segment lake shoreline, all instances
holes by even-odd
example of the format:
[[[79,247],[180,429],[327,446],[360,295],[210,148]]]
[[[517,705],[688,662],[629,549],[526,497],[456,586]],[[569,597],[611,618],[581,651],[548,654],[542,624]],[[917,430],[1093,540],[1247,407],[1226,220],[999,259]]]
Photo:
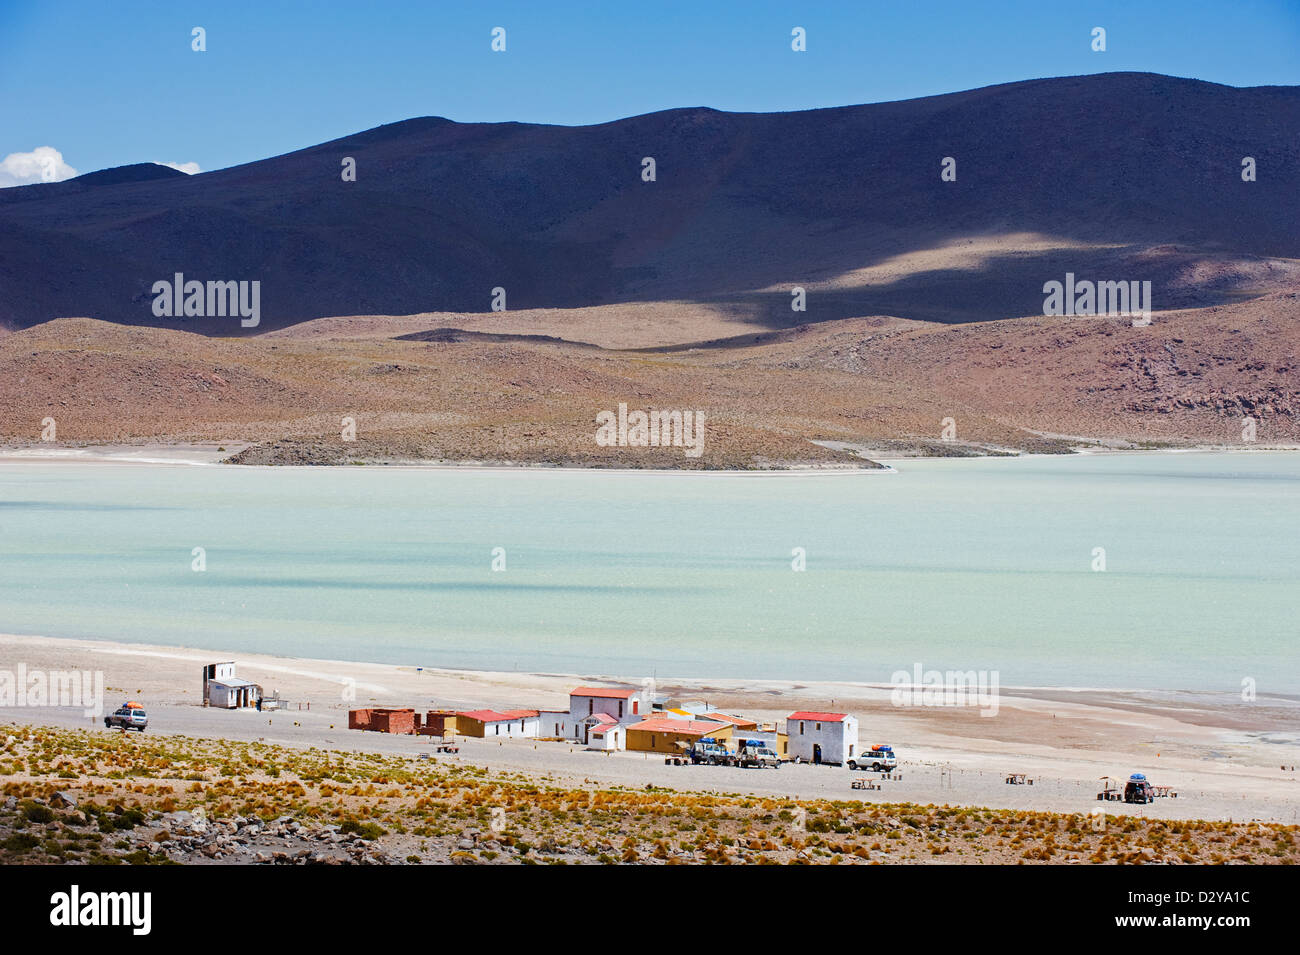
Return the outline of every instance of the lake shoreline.
[[[956,460],[974,461],[1067,458],[1086,456],[1136,456],[1182,454],[1204,454],[1221,455],[1300,452],[1300,445],[1198,445],[1152,448],[1099,447],[1079,446],[1067,453],[1003,452],[985,449],[985,453],[903,454],[895,450],[863,459],[863,464],[815,462],[774,462],[768,467],[742,468],[712,468],[690,467],[671,468],[607,467],[522,461],[436,460],[359,460],[353,463],[240,463],[227,460],[255,446],[247,441],[224,444],[144,443],[93,443],[82,446],[44,446],[36,443],[0,445],[0,463],[99,463],[287,469],[346,469],[364,467],[388,470],[438,470],[548,473],[639,474],[814,475],[850,475],[895,473],[898,465],[915,461]]]
[[[970,708],[918,708],[893,706],[886,686],[822,682],[659,679],[657,691],[698,700],[763,721],[780,721],[796,709],[836,708],[859,716],[863,744],[890,741],[908,763],[911,785],[892,788],[890,797],[927,802],[1087,812],[1097,777],[1140,771],[1178,789],[1184,798],[1124,809],[1165,818],[1250,818],[1292,823],[1300,797],[1300,780],[1277,764],[1300,763],[1300,741],[1276,738],[1280,718],[1273,705],[1242,709],[1234,716],[1226,705],[1182,704],[1165,696],[1082,690],[1011,688],[1002,693],[997,715],[986,719]],[[346,730],[347,709],[366,706],[468,709],[485,707],[567,709],[567,694],[576,684],[619,682],[610,675],[477,671],[208,651],[175,646],[0,634],[0,669],[103,671],[107,708],[138,697],[151,711],[151,731],[223,739],[269,739],[287,744],[404,753],[427,749],[427,739]],[[659,784],[664,768],[638,752],[603,759],[577,746],[531,740],[493,741],[467,740],[469,757],[494,768],[629,785]],[[201,666],[224,660],[236,661],[238,675],[305,707],[270,715],[212,710],[201,707]],[[746,783],[800,796],[837,795],[841,771],[813,775],[740,776]],[[30,725],[97,726],[77,709],[0,707],[0,719]],[[1000,774],[1015,771],[1037,776],[1037,787],[1005,787]],[[948,791],[954,770],[964,778],[965,793]]]

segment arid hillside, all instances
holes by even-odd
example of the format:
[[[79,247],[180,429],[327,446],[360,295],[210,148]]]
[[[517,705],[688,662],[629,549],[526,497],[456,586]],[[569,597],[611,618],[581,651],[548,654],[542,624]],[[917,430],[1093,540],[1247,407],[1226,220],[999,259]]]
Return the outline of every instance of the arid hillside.
[[[691,334],[718,328],[710,312],[666,305],[664,327],[639,305],[631,315],[645,324],[645,342],[659,342],[658,328],[672,326],[687,342],[627,347],[628,307],[535,313],[501,313],[454,328],[451,315],[327,319],[247,339],[216,339],[178,331],[125,327],[87,319],[62,319],[0,337],[0,441],[38,445],[44,418],[56,419],[58,443],[187,442],[253,443],[237,460],[253,463],[336,463],[407,460],[527,462],[614,467],[762,468],[796,465],[863,466],[871,454],[960,454],[983,450],[1064,451],[1080,443],[1122,447],[1153,444],[1242,445],[1244,418],[1254,419],[1258,445],[1300,443],[1300,297],[1289,291],[1238,304],[1155,314],[1149,327],[1104,317],[1037,318],[943,326],[885,316],[834,321],[709,341]],[[622,403],[632,409],[704,412],[703,454],[692,459],[679,447],[603,447],[596,442],[597,415]],[[953,418],[955,440],[941,441],[944,418]],[[344,418],[355,421],[355,441],[343,441]]]

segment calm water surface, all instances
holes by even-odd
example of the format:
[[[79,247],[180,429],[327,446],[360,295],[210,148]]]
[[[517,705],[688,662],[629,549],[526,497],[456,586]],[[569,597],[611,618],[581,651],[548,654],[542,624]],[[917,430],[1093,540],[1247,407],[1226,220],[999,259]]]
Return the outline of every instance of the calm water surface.
[[[887,681],[899,668],[996,669],[1003,685],[1097,686],[1233,691],[1252,676],[1262,692],[1300,693],[1296,600],[1300,575],[1300,453],[1093,456],[898,462],[898,474],[683,474],[356,468],[245,468],[26,462],[0,465],[0,630],[416,665],[622,674]],[[195,546],[206,549],[207,572],[190,569]],[[806,551],[806,572],[792,571],[792,549]],[[492,571],[492,551],[504,547],[506,570]],[[1105,572],[1092,570],[1098,547],[1105,550]]]

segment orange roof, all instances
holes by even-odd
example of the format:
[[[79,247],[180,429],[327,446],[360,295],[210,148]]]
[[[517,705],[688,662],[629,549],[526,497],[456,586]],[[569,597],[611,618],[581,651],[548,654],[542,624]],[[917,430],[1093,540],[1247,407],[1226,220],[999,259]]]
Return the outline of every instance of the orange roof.
[[[636,691],[630,688],[592,687],[578,687],[571,691],[570,696],[605,698],[620,698],[625,699],[631,697]]]
[[[756,721],[745,718],[734,716],[716,712],[707,712],[709,713],[699,714],[702,718],[713,721],[728,723],[737,726],[757,726]]]
[[[793,720],[815,721],[828,722],[841,722],[846,718],[847,714],[841,713],[817,712],[807,711],[799,711],[789,715],[788,719]]]
[[[641,730],[655,732],[664,732],[691,735],[706,736],[717,731],[725,725],[710,721],[693,721],[664,718],[660,717],[646,720],[639,723],[628,726],[628,730]]]

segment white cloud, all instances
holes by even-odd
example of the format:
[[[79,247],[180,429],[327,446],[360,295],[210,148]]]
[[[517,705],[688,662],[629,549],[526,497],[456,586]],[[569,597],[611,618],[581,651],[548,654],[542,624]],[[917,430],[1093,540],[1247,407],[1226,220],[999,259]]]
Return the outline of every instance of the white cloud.
[[[177,163],[173,162],[160,162],[155,161],[155,164],[166,166],[180,171],[188,175],[193,175],[198,173],[202,170],[196,162]]]
[[[4,157],[0,162],[0,188],[46,182],[56,182],[75,177],[79,172],[65,162],[60,151],[50,146],[40,146],[30,152],[15,152]]]

